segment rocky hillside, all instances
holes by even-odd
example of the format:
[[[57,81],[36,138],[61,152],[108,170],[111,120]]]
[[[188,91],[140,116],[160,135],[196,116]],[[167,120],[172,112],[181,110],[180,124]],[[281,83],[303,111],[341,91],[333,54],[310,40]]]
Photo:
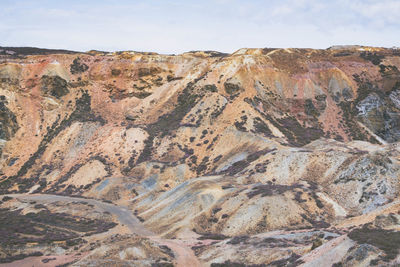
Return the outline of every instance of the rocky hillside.
[[[0,48],[0,194],[27,193],[77,196],[106,201],[129,208],[142,222],[144,226],[163,238],[183,240],[193,251],[198,264],[206,266],[286,266],[305,265],[363,266],[399,263],[400,221],[400,50],[345,45],[324,50],[302,49],[242,49],[230,55],[211,51],[197,51],[176,55],[164,55],[126,51],[111,53],[96,51],[81,53],[71,51],[28,48]],[[74,260],[76,266],[99,265],[112,261],[147,266],[154,265],[138,256],[110,258],[111,253],[94,251]],[[158,246],[155,253],[166,262],[179,263],[176,253],[166,257]],[[100,235],[99,239],[108,250],[116,241]],[[133,242],[131,236],[120,237],[118,242]],[[0,208],[11,207],[6,200]]]

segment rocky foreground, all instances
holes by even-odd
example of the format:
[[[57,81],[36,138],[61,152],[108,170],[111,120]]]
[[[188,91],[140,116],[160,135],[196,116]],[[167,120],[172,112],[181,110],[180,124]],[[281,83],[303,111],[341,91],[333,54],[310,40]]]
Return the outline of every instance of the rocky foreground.
[[[242,49],[230,55],[211,51],[167,55],[126,51],[111,53],[92,51],[81,53],[71,51],[28,48],[0,48],[0,195],[0,260],[1,266],[174,266],[397,266],[400,259],[400,50],[344,45],[323,50],[301,49]]]

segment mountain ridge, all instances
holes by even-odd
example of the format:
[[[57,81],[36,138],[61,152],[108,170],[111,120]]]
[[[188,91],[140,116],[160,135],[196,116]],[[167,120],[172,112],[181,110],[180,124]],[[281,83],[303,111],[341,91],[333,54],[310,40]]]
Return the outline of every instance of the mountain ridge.
[[[253,50],[266,50],[293,49],[316,50],[347,50],[370,51],[379,51],[387,49],[398,50],[399,48],[394,46],[390,48],[388,47],[381,47],[358,45],[334,45],[327,48],[299,48],[295,47],[281,48],[268,48],[270,47],[262,48],[240,48],[233,52],[232,53],[222,52],[214,50],[194,50],[183,52],[179,54],[173,53],[160,53],[149,51],[122,50],[110,51],[93,50],[85,51],[78,51],[66,49],[48,48],[44,48],[24,46],[0,46],[0,53],[6,54],[11,55],[19,54],[24,55],[38,55],[61,54],[94,54],[99,53],[108,54],[129,53],[149,54],[158,55],[173,56],[177,56],[185,54],[206,53],[210,54],[231,55],[236,54],[240,51]]]

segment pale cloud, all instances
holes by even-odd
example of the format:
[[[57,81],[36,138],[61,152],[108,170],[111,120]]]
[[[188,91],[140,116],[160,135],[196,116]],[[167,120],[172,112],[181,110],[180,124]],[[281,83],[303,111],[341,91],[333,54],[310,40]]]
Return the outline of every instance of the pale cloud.
[[[386,23],[394,23],[399,24],[400,16],[400,1],[396,0],[383,0],[379,1],[353,1],[349,3],[350,6],[354,12],[357,12],[369,19],[377,20],[381,20],[383,22],[382,26],[385,26]]]
[[[4,0],[0,14],[0,45],[19,46],[23,45],[80,50],[125,50],[154,51],[164,53],[179,53],[191,50],[217,50],[225,52],[232,52],[242,47],[303,47],[324,48],[337,44],[361,44],[379,46],[399,46],[400,26],[400,1],[388,0],[375,1],[347,0],[326,1],[322,0],[274,0],[270,1],[254,0],[243,1],[235,0],[174,1],[170,0],[159,0],[135,1],[121,0],[117,2],[108,0],[71,1],[56,1],[44,0],[34,1],[22,0],[18,1]]]

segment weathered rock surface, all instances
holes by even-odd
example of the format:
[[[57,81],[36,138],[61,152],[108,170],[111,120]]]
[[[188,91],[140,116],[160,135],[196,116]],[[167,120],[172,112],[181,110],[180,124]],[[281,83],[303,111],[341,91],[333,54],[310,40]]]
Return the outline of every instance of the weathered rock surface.
[[[177,238],[193,250],[199,263],[206,266],[241,266],[252,264],[278,266],[310,265],[362,266],[400,263],[398,251],[400,171],[400,50],[365,47],[342,47],[323,50],[301,49],[242,49],[230,55],[214,52],[191,52],[178,55],[161,55],[153,53],[123,52],[110,53],[91,51],[86,53],[28,48],[1,48],[14,53],[0,53],[0,190],[1,194],[30,193],[76,195],[108,201],[129,207],[148,229],[165,238]],[[117,237],[104,233],[82,238],[91,240],[93,247],[77,245],[83,256],[76,261],[76,266],[120,265],[149,266],[181,261],[165,248],[144,237],[124,235]],[[91,216],[83,209],[77,209],[80,216]],[[16,203],[14,209],[27,209],[24,205]],[[369,233],[373,238],[367,240],[361,236]],[[392,246],[383,240],[392,237]],[[3,202],[1,208],[10,208]]]

